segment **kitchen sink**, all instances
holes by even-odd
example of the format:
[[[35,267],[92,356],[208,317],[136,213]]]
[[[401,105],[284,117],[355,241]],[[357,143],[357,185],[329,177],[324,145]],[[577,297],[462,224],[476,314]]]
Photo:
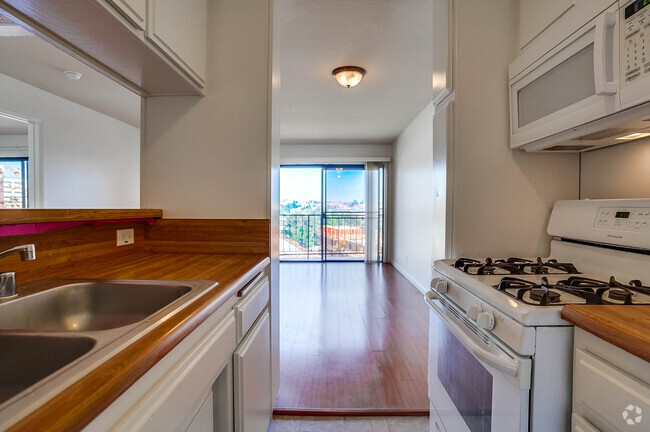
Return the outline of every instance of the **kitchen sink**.
[[[33,282],[20,286],[17,297],[0,299],[0,393],[0,431],[13,423],[25,412],[42,405],[50,393],[67,387],[82,375],[95,368],[167,319],[218,285],[213,281],[146,280],[124,279],[75,279],[57,280],[52,279]]]
[[[111,329],[139,322],[191,291],[192,287],[182,284],[176,284],[134,281],[123,282],[107,281],[84,281],[75,283],[66,283],[41,292],[0,304],[0,329],[17,329],[47,331],[94,331]]]
[[[39,381],[89,352],[95,345],[95,340],[89,337],[32,335],[24,334],[0,334],[0,371],[0,404],[11,398]]]

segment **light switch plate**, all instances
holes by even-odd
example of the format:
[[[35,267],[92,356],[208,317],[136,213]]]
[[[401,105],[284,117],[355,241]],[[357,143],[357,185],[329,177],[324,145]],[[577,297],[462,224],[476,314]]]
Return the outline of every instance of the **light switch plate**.
[[[122,230],[118,230],[116,231],[117,235],[117,246],[122,246],[135,243],[134,242],[134,229],[126,229]]]

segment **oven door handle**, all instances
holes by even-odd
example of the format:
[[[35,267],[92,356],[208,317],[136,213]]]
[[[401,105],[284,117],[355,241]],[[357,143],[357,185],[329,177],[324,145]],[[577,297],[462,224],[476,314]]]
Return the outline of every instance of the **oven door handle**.
[[[454,321],[447,317],[445,313],[433,300],[440,297],[437,293],[430,291],[425,294],[425,299],[434,312],[443,320],[449,329],[467,350],[477,358],[486,364],[512,377],[516,377],[519,371],[518,365],[516,361],[509,361],[499,356],[494,354],[480,346],[477,342],[467,335],[465,331]]]

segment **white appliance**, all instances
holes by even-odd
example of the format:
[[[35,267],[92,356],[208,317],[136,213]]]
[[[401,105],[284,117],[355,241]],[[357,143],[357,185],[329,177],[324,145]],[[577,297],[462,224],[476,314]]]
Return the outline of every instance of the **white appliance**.
[[[530,57],[530,52],[511,63],[509,71],[511,128],[510,142],[511,148],[521,148],[527,151],[579,152],[621,143],[640,136],[635,134],[650,134],[650,17],[650,3],[646,0],[633,0],[622,3],[613,2],[610,7],[550,50],[542,48],[533,62],[522,60]]]
[[[538,432],[570,430],[573,327],[559,316],[564,304],[650,304],[650,199],[626,200],[561,201],[554,206],[547,232],[553,236],[550,258],[524,259],[520,258],[439,260],[435,261],[431,289],[424,297],[430,307],[429,386],[432,431],[460,432],[495,431],[529,431]]]

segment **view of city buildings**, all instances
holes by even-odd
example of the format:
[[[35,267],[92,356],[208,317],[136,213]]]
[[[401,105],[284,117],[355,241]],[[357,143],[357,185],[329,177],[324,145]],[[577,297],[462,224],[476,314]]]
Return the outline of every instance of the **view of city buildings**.
[[[27,162],[18,160],[11,160],[9,161],[0,161],[0,208],[25,208],[27,199],[26,196],[26,188],[24,184],[26,178],[24,170]]]
[[[339,259],[354,260],[362,260],[365,255],[366,227],[365,178],[363,169],[329,169],[318,167],[293,167],[281,169],[280,247],[280,257],[284,259],[307,260]],[[325,207],[322,203],[325,195]]]
[[[324,244],[326,253],[333,259],[363,259],[365,252],[365,202],[327,202],[327,212],[322,212],[322,203],[314,200],[300,202],[286,199],[281,202],[281,211],[280,224],[281,234],[280,253],[282,258],[320,260]]]

